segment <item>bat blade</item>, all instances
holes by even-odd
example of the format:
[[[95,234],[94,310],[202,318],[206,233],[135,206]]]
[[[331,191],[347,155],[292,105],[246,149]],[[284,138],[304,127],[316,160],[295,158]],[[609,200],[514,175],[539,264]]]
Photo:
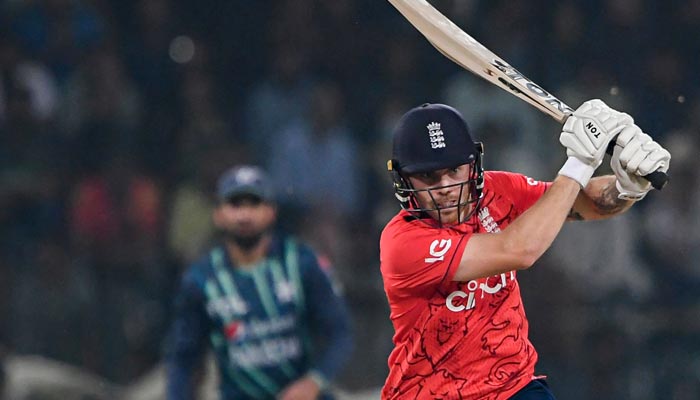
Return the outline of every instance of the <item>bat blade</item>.
[[[574,110],[557,98],[526,77],[505,61],[481,44],[446,17],[425,0],[388,0],[432,45],[446,57],[467,70],[525,101],[556,120],[563,124]],[[664,187],[668,180],[668,176],[663,171],[656,171],[643,177],[651,182],[653,187],[660,190]]]
[[[529,103],[561,123],[574,111],[560,100],[527,78],[501,58],[492,52],[465,32],[425,0],[388,0],[428,41],[446,57],[462,67]]]

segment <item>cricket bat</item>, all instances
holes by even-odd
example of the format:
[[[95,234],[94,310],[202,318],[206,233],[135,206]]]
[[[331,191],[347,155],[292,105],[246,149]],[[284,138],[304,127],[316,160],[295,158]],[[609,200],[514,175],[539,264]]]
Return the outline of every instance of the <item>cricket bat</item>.
[[[433,46],[445,56],[463,68],[486,80],[528,103],[563,124],[574,111],[562,101],[526,77],[501,58],[492,52],[465,32],[425,0],[388,0]],[[668,181],[668,176],[663,171],[656,171],[644,177],[658,190],[662,189]]]

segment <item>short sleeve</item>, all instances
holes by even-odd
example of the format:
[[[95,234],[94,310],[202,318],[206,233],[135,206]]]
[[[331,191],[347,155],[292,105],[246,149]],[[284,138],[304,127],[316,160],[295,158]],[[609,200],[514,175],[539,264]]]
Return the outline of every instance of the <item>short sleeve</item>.
[[[438,286],[446,281],[451,281],[455,274],[470,234],[465,234],[449,229],[433,228],[422,224],[418,221],[390,224],[381,235],[380,246],[381,270],[387,290],[408,293],[414,296],[423,294],[427,296],[431,295]]]
[[[539,199],[551,185],[551,182],[539,181],[524,175],[515,173],[496,171],[488,171],[486,182],[498,188],[499,193],[507,193],[512,203],[520,215],[536,203]]]

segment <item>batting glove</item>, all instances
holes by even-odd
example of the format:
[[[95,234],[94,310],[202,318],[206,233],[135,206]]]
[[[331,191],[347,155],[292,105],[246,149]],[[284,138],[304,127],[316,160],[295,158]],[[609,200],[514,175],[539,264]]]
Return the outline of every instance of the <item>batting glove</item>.
[[[567,150],[568,159],[558,174],[567,176],[577,181],[583,188],[587,185],[595,170],[602,162],[607,147],[610,142],[625,126],[633,124],[633,118],[627,114],[622,113],[610,108],[602,100],[594,99],[584,103],[567,119],[560,136],[560,142]]]
[[[618,198],[637,201],[645,197],[652,188],[651,183],[642,177],[658,170],[666,173],[670,165],[671,154],[648,135],[643,133],[637,125],[632,125],[624,128],[617,138],[615,147],[610,161],[610,165],[616,176],[616,186],[619,192]]]

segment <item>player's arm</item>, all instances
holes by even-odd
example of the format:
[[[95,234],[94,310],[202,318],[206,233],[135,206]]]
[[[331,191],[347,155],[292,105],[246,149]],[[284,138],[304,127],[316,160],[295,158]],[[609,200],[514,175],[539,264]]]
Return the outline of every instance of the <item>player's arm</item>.
[[[644,133],[635,125],[629,125],[623,129],[616,139],[616,144],[610,162],[614,175],[593,178],[586,187],[579,195],[569,215],[569,220],[592,220],[608,218],[622,213],[628,209],[637,201],[641,200],[652,188],[650,182],[640,177],[657,170],[667,172],[670,164],[670,153]]]
[[[608,144],[625,125],[632,123],[631,117],[611,109],[598,99],[584,103],[567,121],[560,137],[560,141],[567,149],[568,159],[551,186],[539,200],[501,232],[488,234],[476,234],[471,237],[466,245],[453,280],[462,281],[491,276],[517,269],[529,268],[548,249],[563,225],[582,188],[587,187],[593,173],[602,161]]]
[[[473,235],[467,243],[456,273],[453,279],[457,281],[466,281],[510,271],[529,267],[538,259],[551,244],[563,225],[570,209],[580,190],[580,186],[578,182],[566,176],[560,176],[556,178],[551,186],[537,202],[514,221],[505,229],[499,233],[479,234]]]
[[[616,179],[614,175],[607,175],[598,177],[592,178],[588,184],[578,195],[568,215],[567,220],[571,221],[590,220],[597,220],[611,217],[622,213],[629,209],[635,202],[631,200],[619,198],[620,193],[616,187]]]
[[[206,336],[208,332],[207,319],[203,305],[203,297],[194,280],[185,277],[175,300],[175,316],[166,343],[165,361],[166,365],[166,399],[171,400],[195,399],[195,373],[199,366],[199,362],[204,351]]]
[[[326,391],[328,384],[342,367],[350,356],[353,344],[352,340],[349,314],[342,298],[334,290],[330,279],[320,267],[315,256],[312,252],[305,250],[300,252],[299,257],[300,268],[302,272],[301,282],[305,300],[304,304],[308,307],[308,321],[298,321],[303,324],[308,323],[312,329],[312,337],[309,341],[314,347],[313,352],[315,356],[311,369],[298,379],[292,382],[279,393],[276,399],[283,400],[319,398],[319,393]],[[317,347],[320,336],[325,339],[322,347]]]
[[[308,375],[324,390],[324,385],[334,379],[346,363],[350,356],[354,345],[353,340],[350,313],[342,296],[334,290],[334,286],[329,276],[319,266],[316,258],[311,252],[300,254],[300,261],[303,273],[303,288],[305,293],[310,325],[314,328],[316,336],[324,336],[324,345],[315,349],[316,356],[311,370]]]

